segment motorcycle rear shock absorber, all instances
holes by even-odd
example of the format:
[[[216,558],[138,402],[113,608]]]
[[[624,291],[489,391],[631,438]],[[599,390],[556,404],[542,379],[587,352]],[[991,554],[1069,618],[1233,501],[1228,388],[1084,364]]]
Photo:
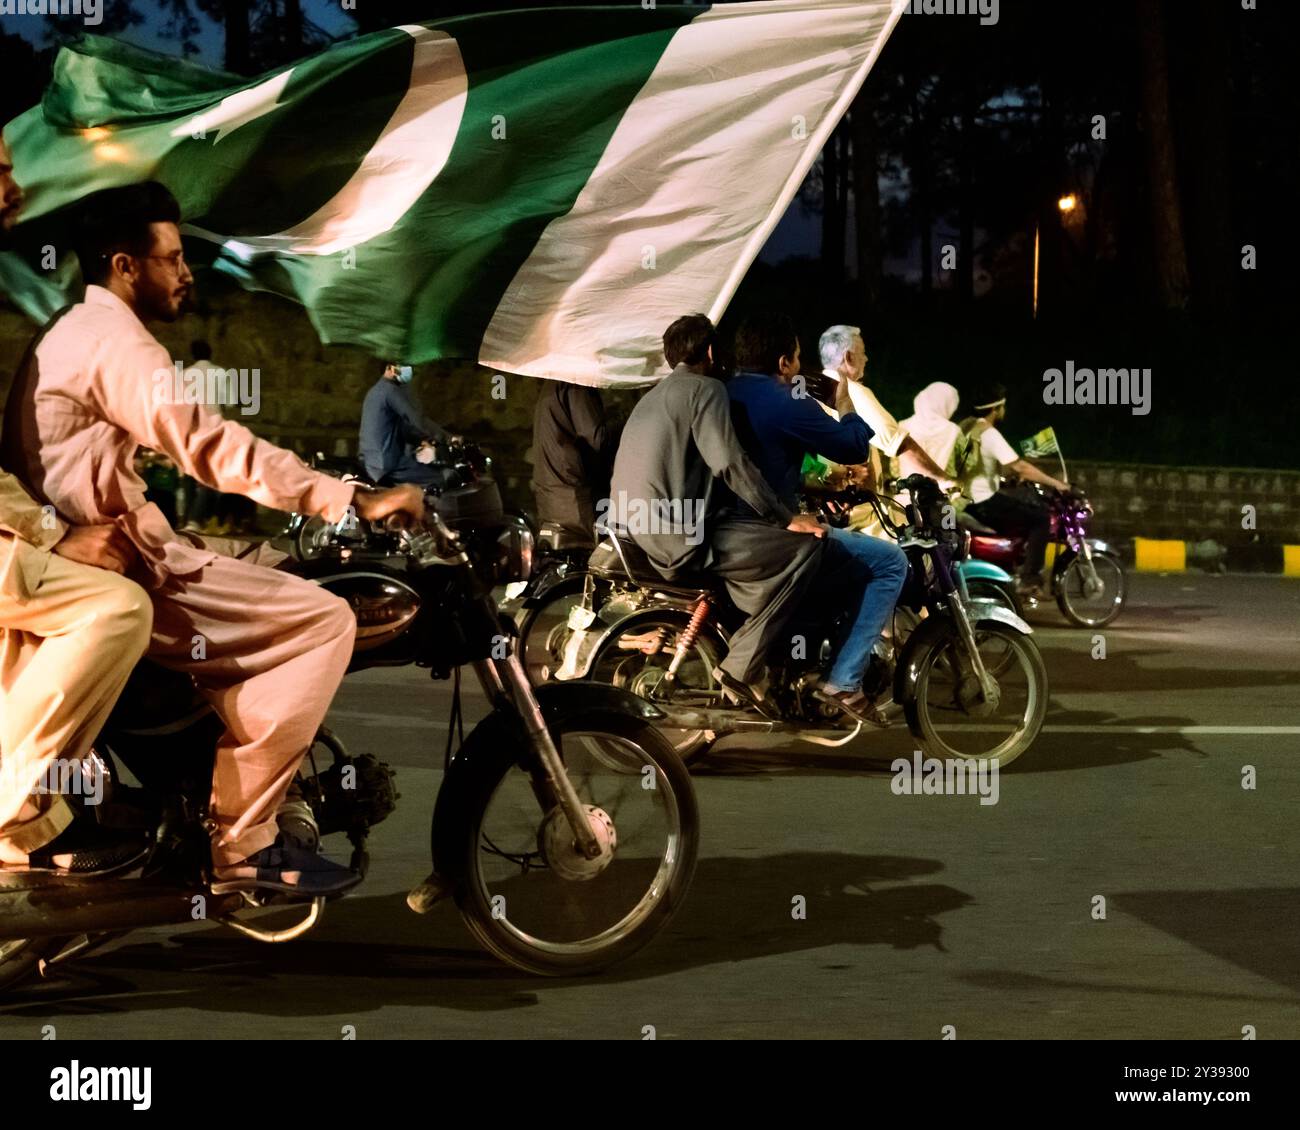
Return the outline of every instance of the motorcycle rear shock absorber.
[[[712,597],[706,593],[700,599],[694,609],[688,625],[680,637],[674,656],[664,676],[664,682],[670,684],[675,682],[677,670],[696,641],[710,614],[712,605]]]

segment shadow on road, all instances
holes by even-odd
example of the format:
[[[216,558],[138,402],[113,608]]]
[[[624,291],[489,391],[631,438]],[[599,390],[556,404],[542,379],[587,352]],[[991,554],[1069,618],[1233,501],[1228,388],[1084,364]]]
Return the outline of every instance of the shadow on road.
[[[1065,734],[1044,732],[1027,752],[1001,772],[1009,775],[1102,768],[1154,759],[1168,753],[1184,753],[1207,757],[1190,736],[1168,733],[1146,734],[1114,731],[1117,726],[1183,727],[1196,724],[1190,717],[1167,715],[1118,715],[1109,711],[1059,710],[1048,714],[1047,725],[1088,727],[1094,732]],[[893,758],[909,757],[918,744],[901,729],[887,734],[863,738],[850,749],[829,751],[791,743],[764,745],[751,741],[745,745],[735,739],[691,764],[692,775],[702,778],[752,777],[762,779],[770,774],[773,785],[779,785],[780,776],[888,776]]]
[[[1300,888],[1260,888],[1221,890],[1170,890],[1114,894],[1111,901],[1119,909],[1222,960],[1226,960],[1300,994]]]
[[[1173,656],[1173,652],[1162,650],[1109,650],[1104,660],[1092,660],[1088,654],[1063,648],[1041,646],[1041,651],[1048,667],[1050,684],[1053,692],[1107,692],[1140,693],[1264,686],[1269,687],[1300,687],[1300,669],[1226,667],[1219,661],[1199,667],[1140,665],[1138,660],[1156,656]]]
[[[596,978],[547,980],[518,973],[474,946],[453,907],[445,904],[423,919],[408,911],[400,894],[347,899],[329,910],[324,927],[301,942],[282,946],[260,945],[215,928],[135,942],[62,968],[52,980],[21,988],[0,1004],[0,1017],[79,1016],[173,1009],[196,1009],[226,1015],[299,1016],[363,1014],[389,1005],[493,1012],[530,1007],[552,988],[634,981],[698,968],[838,945],[943,948],[940,915],[969,905],[972,896],[941,883],[912,883],[943,869],[937,859],[831,853],[799,853],[749,858],[728,857],[701,859],[689,897],[669,929],[640,954]],[[806,919],[793,918],[795,895],[805,898]]]

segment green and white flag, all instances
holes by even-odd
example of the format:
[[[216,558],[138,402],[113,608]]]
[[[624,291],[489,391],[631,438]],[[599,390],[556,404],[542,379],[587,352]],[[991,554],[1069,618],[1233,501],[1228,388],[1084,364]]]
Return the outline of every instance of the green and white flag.
[[[1053,427],[1049,427],[1042,430],[1031,437],[1020,442],[1021,454],[1027,458],[1038,458],[1048,455],[1061,453]]]
[[[661,333],[671,319],[694,310],[719,318],[903,13],[908,0],[760,0],[733,4],[644,6],[632,1],[619,6],[492,13],[393,28],[338,44],[315,56],[249,82],[95,36],[60,51],[44,101],[4,129],[29,204],[15,234],[34,275],[8,263],[0,280],[35,316],[49,307],[53,274],[41,274],[41,252],[77,200],[93,190],[153,178],[176,193],[196,256],[243,282],[302,302],[324,342],[347,342],[415,362],[461,356],[509,372],[597,385],[644,384],[662,371]]]

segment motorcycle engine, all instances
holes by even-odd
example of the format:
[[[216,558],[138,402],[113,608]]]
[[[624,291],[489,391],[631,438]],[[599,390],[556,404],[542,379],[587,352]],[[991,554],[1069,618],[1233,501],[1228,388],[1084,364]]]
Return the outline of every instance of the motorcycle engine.
[[[399,794],[395,787],[395,771],[369,753],[354,757],[346,754],[336,754],[334,763],[316,776],[306,778],[299,782],[303,800],[309,805],[321,836],[343,831],[351,837],[364,837],[371,828],[384,820],[394,811]]]

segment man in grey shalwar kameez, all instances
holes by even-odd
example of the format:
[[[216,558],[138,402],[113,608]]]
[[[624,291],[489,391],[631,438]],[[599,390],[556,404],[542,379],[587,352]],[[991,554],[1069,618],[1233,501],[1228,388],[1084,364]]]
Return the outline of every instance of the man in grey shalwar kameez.
[[[610,523],[626,531],[666,579],[707,571],[722,577],[733,602],[749,617],[731,640],[729,652],[720,669],[724,686],[758,701],[768,650],[777,641],[819,570],[825,531],[813,516],[791,512],[778,498],[735,437],[726,387],[710,373],[717,331],[704,315],[691,315],[674,322],[664,334],[665,356],[675,370],[645,395],[632,412],[623,433],[612,473]],[[757,514],[743,515],[726,509],[732,492]],[[673,522],[645,522],[646,515],[672,514]]]

